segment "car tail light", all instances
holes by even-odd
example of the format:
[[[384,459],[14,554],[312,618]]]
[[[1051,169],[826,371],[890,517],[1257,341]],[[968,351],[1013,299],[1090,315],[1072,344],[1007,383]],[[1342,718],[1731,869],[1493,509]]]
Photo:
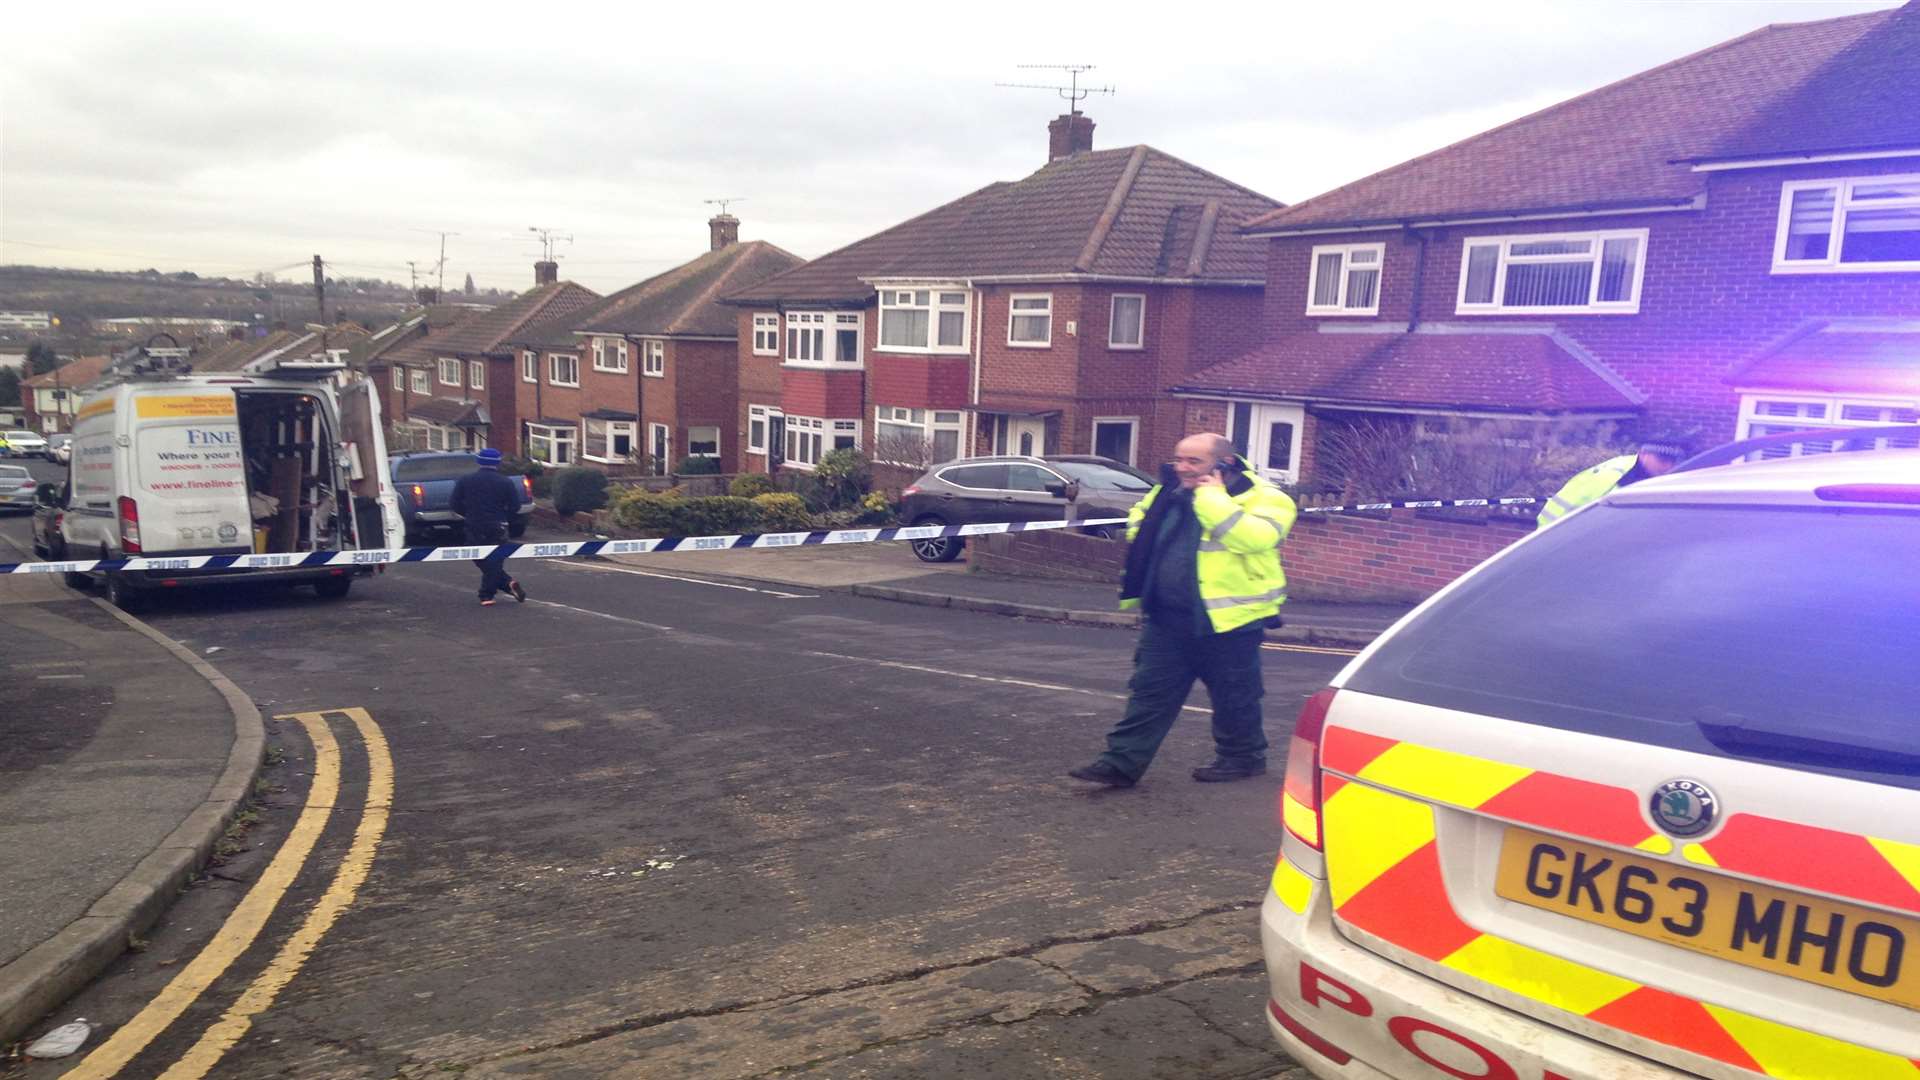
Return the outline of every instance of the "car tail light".
[[[902,492],[902,497],[914,495],[921,493],[921,489],[917,484],[913,484],[906,487]]]
[[[1331,686],[1315,693],[1304,703],[1295,724],[1288,751],[1281,809],[1283,824],[1289,832],[1315,850],[1322,849],[1320,814],[1321,798],[1320,765],[1320,746],[1326,718],[1337,691]]]
[[[523,474],[520,478],[525,496],[530,501],[533,497],[533,491],[530,477]]]
[[[419,484],[415,484],[411,486],[411,491],[413,500],[416,504],[420,504],[424,502],[424,495],[423,486]]]
[[[132,497],[122,496],[117,501],[117,508],[123,553],[139,555],[142,551],[137,503]]]

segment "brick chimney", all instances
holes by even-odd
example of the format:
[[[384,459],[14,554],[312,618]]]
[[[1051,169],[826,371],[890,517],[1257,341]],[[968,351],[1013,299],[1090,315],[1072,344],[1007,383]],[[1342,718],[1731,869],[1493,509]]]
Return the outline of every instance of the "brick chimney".
[[[709,220],[710,236],[710,250],[716,251],[739,242],[739,219],[728,213],[722,212]]]
[[[1083,113],[1071,112],[1058,117],[1048,124],[1049,138],[1049,162],[1056,161],[1079,154],[1092,152],[1094,122]]]
[[[535,282],[536,287],[552,284],[558,282],[558,265],[556,261],[544,260],[535,262],[534,266]]]
[[[439,294],[436,288],[429,286],[423,286],[416,291],[416,298],[419,304],[426,306],[437,304],[439,299]]]

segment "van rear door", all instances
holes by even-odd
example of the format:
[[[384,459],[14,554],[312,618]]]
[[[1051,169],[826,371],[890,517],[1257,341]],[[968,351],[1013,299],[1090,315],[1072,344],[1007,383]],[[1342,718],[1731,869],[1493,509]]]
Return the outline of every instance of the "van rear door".
[[[404,545],[404,531],[396,493],[392,485],[378,398],[371,380],[358,380],[338,390],[337,399],[343,440],[348,446],[343,456],[349,471],[356,521],[366,534],[359,538],[361,548],[397,548]]]
[[[251,535],[247,480],[233,389],[226,387],[195,386],[146,390],[131,395],[131,478],[126,495],[134,500],[143,553],[230,551],[250,551]]]

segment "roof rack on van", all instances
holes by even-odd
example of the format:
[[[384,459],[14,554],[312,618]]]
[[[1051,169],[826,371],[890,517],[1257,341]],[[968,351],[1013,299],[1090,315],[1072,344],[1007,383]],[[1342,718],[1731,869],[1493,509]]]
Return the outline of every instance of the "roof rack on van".
[[[1814,442],[1835,443],[1834,451],[1856,451],[1877,449],[1876,444],[1882,439],[1902,437],[1920,440],[1920,423],[1866,427],[1852,427],[1802,430],[1752,438],[1722,445],[1689,458],[1674,468],[1671,472],[1683,472],[1727,464],[1762,450]]]

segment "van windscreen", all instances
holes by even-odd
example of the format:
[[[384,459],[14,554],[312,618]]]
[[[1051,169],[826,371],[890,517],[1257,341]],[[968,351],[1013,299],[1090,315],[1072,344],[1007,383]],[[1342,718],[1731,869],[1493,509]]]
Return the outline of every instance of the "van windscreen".
[[[1920,613],[1920,513],[1831,509],[1608,505],[1581,513],[1531,539],[1440,600],[1381,645],[1345,684],[1353,690],[1423,704],[1724,757],[1738,757],[1920,790],[1920,664],[1914,660]]]

